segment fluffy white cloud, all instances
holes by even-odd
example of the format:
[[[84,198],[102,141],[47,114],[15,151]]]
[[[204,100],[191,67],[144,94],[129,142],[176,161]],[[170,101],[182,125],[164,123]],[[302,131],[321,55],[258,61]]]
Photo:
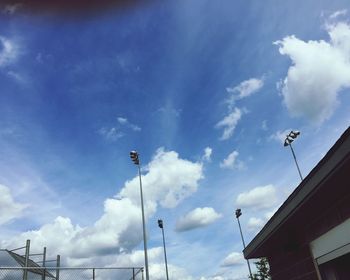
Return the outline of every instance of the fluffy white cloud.
[[[11,248],[21,246],[26,239],[32,239],[33,251],[40,251],[45,245],[52,252],[59,253],[72,259],[97,258],[111,254],[123,253],[133,249],[141,242],[142,236],[139,185],[138,176],[127,182],[116,197],[107,199],[104,204],[104,213],[93,225],[85,227],[75,226],[69,218],[57,217],[54,222],[43,225],[40,229],[26,232],[0,243],[2,248]],[[158,149],[152,160],[145,168],[146,172],[142,175],[146,217],[148,220],[155,212],[159,204],[165,207],[174,207],[184,199],[196,191],[198,186],[198,182],[203,176],[201,163],[181,159],[177,153],[173,151],[168,152],[163,149]]]
[[[176,224],[176,231],[186,231],[201,227],[204,227],[214,222],[218,219],[222,217],[222,215],[216,212],[213,208],[209,207],[205,207],[203,208],[197,208],[191,211],[184,216],[179,219]]]
[[[203,168],[201,163],[194,163],[190,161],[179,158],[179,154],[174,151],[166,152],[163,148],[157,149],[157,151],[151,162],[145,167],[146,174],[142,176],[142,181],[145,189],[144,194],[146,204],[146,208],[152,209],[158,201],[162,207],[168,208],[172,208],[176,206],[185,198],[196,192],[198,186],[198,182],[203,176]],[[135,178],[125,183],[125,186],[118,197],[128,197],[135,203],[139,203],[139,180],[136,176]]]
[[[16,44],[11,40],[2,36],[0,36],[0,67],[6,66],[7,65],[12,62],[17,58],[18,52],[18,48]]]
[[[27,205],[22,204],[15,202],[8,187],[0,184],[0,225],[1,225],[12,220],[21,216],[23,211],[27,206]]]
[[[220,167],[222,168],[231,169],[236,169],[240,170],[244,168],[244,166],[243,162],[238,160],[237,158],[239,154],[237,151],[234,151],[228,155],[227,158],[226,158],[220,163]]]
[[[279,52],[283,55],[289,56],[292,61],[292,66],[289,67],[287,76],[281,84],[281,92],[286,106],[291,115],[297,117],[304,117],[315,123],[320,124],[331,116],[338,102],[337,97],[339,92],[344,89],[350,87],[350,27],[345,21],[332,24],[327,24],[326,29],[330,37],[329,41],[320,40],[318,41],[304,41],[299,39],[294,36],[289,36],[280,41],[274,43],[279,46]]]
[[[234,130],[236,127],[238,123],[238,122],[241,118],[243,113],[242,110],[236,107],[236,109],[235,107],[231,113],[230,113],[220,121],[216,124],[216,128],[224,128],[224,130],[220,140],[226,140],[230,138],[233,134]]]
[[[222,261],[222,265],[220,265],[225,267],[230,266],[235,266],[240,265],[244,262],[244,258],[242,253],[236,252],[232,252]]]
[[[277,196],[275,187],[272,185],[265,185],[267,186],[263,186],[257,187],[249,191],[241,193],[237,196],[236,203],[237,207],[246,208],[251,208],[259,210],[260,209],[266,209],[274,206],[277,202]]]
[[[204,161],[210,162],[211,160],[212,150],[213,152],[212,148],[208,147],[206,147],[204,151],[204,154],[202,158]]]
[[[257,92],[262,88],[264,84],[263,79],[252,78],[242,82],[238,85],[232,88],[226,88],[227,92],[232,94],[231,95],[228,100],[229,105],[233,105],[235,101],[249,96]]]

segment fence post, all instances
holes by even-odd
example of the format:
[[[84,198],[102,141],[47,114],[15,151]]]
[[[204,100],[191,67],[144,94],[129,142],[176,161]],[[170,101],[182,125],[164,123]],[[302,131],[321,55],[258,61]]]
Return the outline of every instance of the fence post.
[[[57,263],[56,267],[57,265],[56,270],[56,280],[59,280],[59,276],[60,270],[59,272],[60,262],[60,255],[57,255]]]
[[[95,268],[93,268],[93,280],[95,280]]]
[[[44,272],[42,276],[42,280],[45,280],[46,272],[46,267],[45,269],[46,263],[46,247],[44,247],[43,256],[43,260],[42,265],[44,268]]]
[[[132,273],[133,275],[132,279],[135,280],[135,268],[132,268]]]
[[[28,240],[26,241],[25,254],[25,259],[24,268],[25,266],[23,273],[23,280],[27,280],[28,271],[27,267],[28,267],[29,254],[30,250],[30,240]]]

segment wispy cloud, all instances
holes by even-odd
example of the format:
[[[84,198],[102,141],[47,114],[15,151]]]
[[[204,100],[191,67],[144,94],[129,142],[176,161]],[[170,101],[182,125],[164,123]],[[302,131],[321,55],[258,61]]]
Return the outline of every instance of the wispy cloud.
[[[118,128],[114,127],[110,128],[102,127],[102,128],[98,130],[98,133],[106,139],[106,140],[111,141],[115,141],[124,136],[125,134],[120,131],[119,130]]]
[[[333,13],[328,17],[331,19],[335,19],[341,16],[345,16],[347,14],[347,10],[345,9],[341,10],[339,10]]]
[[[252,78],[242,82],[238,85],[234,87],[230,87],[226,88],[226,91],[231,94],[227,100],[229,106],[233,106],[236,100],[239,100],[249,96],[257,92],[263,87],[264,83],[263,78],[260,79],[256,78]]]
[[[129,122],[127,118],[122,117],[118,117],[117,119],[118,123],[131,129],[135,131],[141,131],[141,128],[138,126],[134,124]]]
[[[0,225],[1,225],[14,219],[21,217],[24,209],[28,207],[28,205],[19,203],[14,201],[14,199],[8,187],[3,185],[0,185]]]
[[[188,231],[196,228],[208,226],[214,222],[218,219],[222,217],[222,215],[216,212],[213,208],[209,207],[205,207],[203,208],[197,208],[191,211],[184,216],[179,219],[176,224],[176,231],[180,232],[184,231]]]
[[[109,127],[103,127],[97,131],[102,136],[108,141],[114,142],[123,137],[127,134],[126,132],[128,129],[137,132],[141,131],[140,127],[128,121],[128,119],[124,117],[118,117],[117,119],[117,123],[115,126]]]
[[[210,162],[211,160],[212,150],[213,152],[212,148],[208,147],[207,146],[204,150],[204,154],[202,158],[204,161]]]
[[[233,151],[220,163],[220,167],[222,168],[231,169],[235,169],[240,170],[244,169],[244,163],[241,161],[237,159],[239,154],[238,151]]]
[[[232,136],[235,129],[238,123],[241,118],[243,113],[242,110],[236,107],[230,114],[225,117],[220,121],[216,124],[216,128],[224,128],[224,130],[220,140],[226,140],[230,138]]]
[[[10,39],[3,36],[0,36],[0,67],[3,67],[11,63],[17,58],[18,54],[18,47],[14,41]]]
[[[262,88],[264,84],[263,79],[252,78],[242,82],[238,85],[234,87],[229,87],[225,89],[230,95],[226,101],[228,109],[228,114],[220,121],[215,125],[215,128],[223,128],[224,130],[220,140],[226,140],[232,137],[235,129],[242,116],[246,111],[244,108],[242,109],[235,106],[235,102],[242,99],[247,97],[257,92]]]

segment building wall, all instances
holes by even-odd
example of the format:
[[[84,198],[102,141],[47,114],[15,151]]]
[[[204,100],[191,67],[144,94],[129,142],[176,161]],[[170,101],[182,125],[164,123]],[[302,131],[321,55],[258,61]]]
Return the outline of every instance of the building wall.
[[[304,244],[304,245],[298,248],[292,249],[288,252],[282,251],[269,259],[271,274],[273,280],[318,280],[317,272],[316,271],[313,260],[308,244]]]
[[[325,204],[323,208],[319,209],[316,216],[301,223],[296,221],[301,221],[301,215],[294,218],[294,229],[290,228],[289,231],[295,230],[294,239],[290,237],[282,239],[289,241],[289,244],[281,244],[268,258],[270,266],[272,279],[275,280],[318,280],[317,272],[314,264],[314,260],[310,248],[310,242],[346,220],[350,217],[350,192],[347,190],[347,195],[340,191],[339,194],[341,194],[337,199],[328,204]],[[288,232],[287,227],[284,232]]]

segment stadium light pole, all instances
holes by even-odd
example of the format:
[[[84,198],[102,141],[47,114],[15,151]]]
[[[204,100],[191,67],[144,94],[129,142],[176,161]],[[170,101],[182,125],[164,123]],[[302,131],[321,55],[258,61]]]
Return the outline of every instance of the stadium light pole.
[[[242,232],[240,223],[239,218],[242,214],[241,209],[236,209],[235,213],[238,223],[241,237],[243,245],[244,250],[246,246],[245,243]],[[248,259],[246,259],[249,271],[250,277],[250,279],[253,279],[251,269],[250,264]]]
[[[169,280],[168,271],[167,259],[166,250],[165,242],[164,231],[163,221],[160,219],[158,219],[158,223],[159,229],[160,227],[162,231],[163,241],[164,255],[165,259],[166,275],[166,279]]]
[[[138,151],[131,151],[130,153],[130,157],[134,164],[138,166],[139,183],[140,187],[141,206],[142,214],[143,232],[144,250],[145,264],[146,276],[146,280],[149,280],[148,258],[147,251],[147,240],[146,233],[145,218],[144,211],[143,196],[142,187],[141,172],[139,156],[137,152]]]
[[[292,147],[292,143],[300,134],[300,132],[298,131],[291,131],[286,137],[284,143],[284,147],[289,146],[291,150],[296,166],[300,177],[301,179],[302,182],[303,180],[303,178],[298,164],[297,161],[294,151]]]

